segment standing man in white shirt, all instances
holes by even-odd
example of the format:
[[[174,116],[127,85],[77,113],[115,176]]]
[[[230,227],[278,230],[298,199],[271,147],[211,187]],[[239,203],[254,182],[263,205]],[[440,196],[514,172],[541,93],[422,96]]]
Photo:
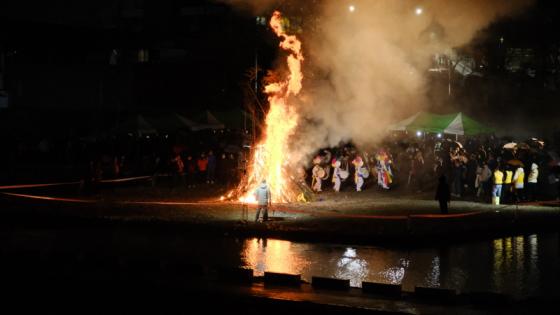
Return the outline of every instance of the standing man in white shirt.
[[[268,209],[271,204],[271,193],[269,188],[266,182],[266,179],[262,179],[261,183],[254,193],[257,201],[258,206],[256,216],[255,222],[257,222],[259,218],[261,211],[263,211],[263,222],[268,220]]]

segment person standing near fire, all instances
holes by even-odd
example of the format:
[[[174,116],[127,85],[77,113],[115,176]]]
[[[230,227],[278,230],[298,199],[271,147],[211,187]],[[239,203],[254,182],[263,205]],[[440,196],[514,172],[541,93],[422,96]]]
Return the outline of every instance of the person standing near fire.
[[[322,180],[325,175],[324,173],[325,173],[324,169],[323,169],[320,164],[321,162],[321,158],[322,157],[318,156],[313,159],[314,166],[312,170],[312,189],[316,192],[321,192],[322,190]]]
[[[257,210],[255,222],[259,222],[258,221],[261,211],[263,212],[263,222],[268,220],[268,208],[271,207],[272,200],[271,199],[271,193],[269,188],[266,182],[266,179],[262,179],[260,186],[255,190],[254,195],[258,205]]]

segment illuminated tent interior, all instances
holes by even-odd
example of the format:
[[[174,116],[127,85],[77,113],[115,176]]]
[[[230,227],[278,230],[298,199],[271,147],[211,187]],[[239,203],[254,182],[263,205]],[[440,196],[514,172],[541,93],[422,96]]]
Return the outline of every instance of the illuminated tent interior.
[[[458,113],[446,114],[442,115],[425,112],[419,112],[408,118],[394,124],[388,128],[392,131],[405,131],[416,132],[420,131],[426,133],[438,133],[454,135],[465,135],[469,136],[492,133],[495,130],[471,118],[460,112]]]

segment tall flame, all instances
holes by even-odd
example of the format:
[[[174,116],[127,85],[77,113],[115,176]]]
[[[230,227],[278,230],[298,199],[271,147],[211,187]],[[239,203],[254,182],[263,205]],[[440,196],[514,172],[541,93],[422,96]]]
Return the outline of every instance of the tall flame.
[[[296,36],[287,34],[282,24],[281,12],[275,11],[270,21],[270,26],[281,41],[279,47],[288,52],[287,61],[289,74],[285,80],[267,85],[264,90],[268,97],[270,108],[265,120],[265,131],[261,140],[254,148],[245,188],[249,195],[242,197],[242,201],[251,201],[252,193],[257,187],[262,179],[266,179],[272,194],[273,202],[283,202],[294,201],[297,197],[298,192],[292,186],[287,168],[290,161],[289,150],[289,141],[298,123],[299,117],[296,108],[289,101],[290,96],[296,96],[301,91],[303,75],[301,69],[304,58],[301,49],[301,43]]]

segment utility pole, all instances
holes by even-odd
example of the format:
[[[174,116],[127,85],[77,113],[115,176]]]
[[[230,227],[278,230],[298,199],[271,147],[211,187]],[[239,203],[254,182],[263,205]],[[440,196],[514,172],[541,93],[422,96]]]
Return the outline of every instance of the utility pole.
[[[448,96],[451,97],[451,76],[452,66],[451,68],[452,63],[451,59],[449,57],[447,58],[448,62]]]

